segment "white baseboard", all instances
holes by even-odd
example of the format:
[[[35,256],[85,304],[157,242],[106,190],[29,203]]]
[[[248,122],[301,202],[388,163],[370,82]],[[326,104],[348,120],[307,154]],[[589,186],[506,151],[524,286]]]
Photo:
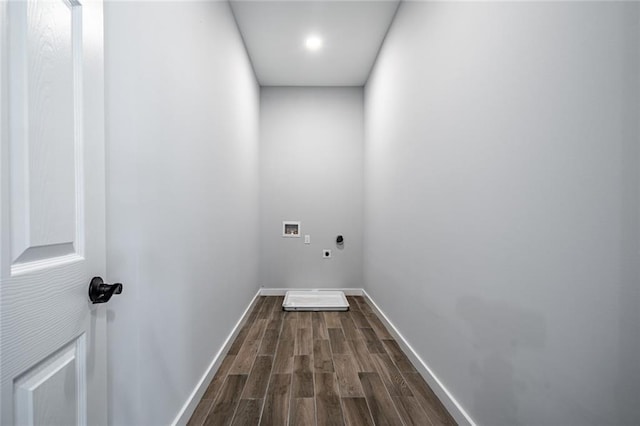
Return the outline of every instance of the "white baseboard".
[[[453,396],[445,387],[429,367],[415,351],[394,325],[366,291],[362,290],[363,295],[388,330],[393,336],[403,351],[409,358],[412,363],[459,425],[476,426],[475,422],[471,418]]]
[[[345,295],[350,296],[362,296],[364,291],[362,288],[313,288],[315,289],[307,288],[260,288],[260,295],[265,296],[284,296],[287,291],[319,290],[343,291]]]
[[[171,424],[173,426],[183,426],[187,424],[216,372],[220,366],[225,356],[242,328],[261,293],[259,289],[237,322],[221,348],[215,356],[203,376],[194,389],[184,405]]]

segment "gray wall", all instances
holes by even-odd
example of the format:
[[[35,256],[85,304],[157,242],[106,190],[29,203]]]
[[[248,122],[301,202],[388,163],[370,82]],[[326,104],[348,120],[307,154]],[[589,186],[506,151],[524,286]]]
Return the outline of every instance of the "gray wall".
[[[124,292],[109,303],[109,423],[115,425],[160,425],[172,422],[198,383],[257,290],[258,251],[258,123],[259,89],[227,2],[114,2],[106,4],[107,194],[108,280],[124,282]]]
[[[260,284],[265,287],[283,288],[362,287],[362,207],[363,185],[363,88],[301,88],[263,87],[261,91],[260,110],[260,239]],[[311,235],[311,245],[304,245],[304,238],[282,238],[282,220],[298,220],[302,222],[302,233]],[[338,234],[344,235],[345,243],[341,250],[336,247],[335,239]],[[333,249],[332,259],[322,259],[323,248]]]
[[[640,36],[638,3],[573,2],[493,3],[403,2],[365,90],[365,282],[368,291],[439,378],[477,423],[484,425],[588,425],[640,423],[640,387],[639,208]]]

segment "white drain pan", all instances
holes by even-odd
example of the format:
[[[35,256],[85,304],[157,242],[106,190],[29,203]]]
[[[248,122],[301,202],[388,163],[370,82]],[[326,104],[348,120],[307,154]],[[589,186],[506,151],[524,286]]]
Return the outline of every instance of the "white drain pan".
[[[286,311],[347,311],[349,308],[349,304],[343,292],[341,291],[315,290],[310,290],[306,291],[287,291],[282,307]]]

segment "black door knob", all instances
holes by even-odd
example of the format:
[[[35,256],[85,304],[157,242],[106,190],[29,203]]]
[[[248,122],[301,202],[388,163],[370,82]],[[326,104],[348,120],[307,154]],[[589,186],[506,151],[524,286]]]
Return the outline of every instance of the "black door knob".
[[[114,294],[121,294],[123,286],[119,283],[113,284],[104,284],[102,277],[94,277],[91,281],[89,287],[89,299],[95,304],[108,302],[113,295]]]

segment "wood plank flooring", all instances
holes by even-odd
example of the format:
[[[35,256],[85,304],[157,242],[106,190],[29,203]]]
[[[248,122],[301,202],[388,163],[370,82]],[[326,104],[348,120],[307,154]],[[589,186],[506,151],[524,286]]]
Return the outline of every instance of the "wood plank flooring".
[[[215,425],[321,425],[418,425],[423,426],[452,425],[456,423],[414,367],[363,297],[348,297],[351,309],[347,312],[282,312],[282,297],[260,297],[207,389],[188,424],[192,426]]]

